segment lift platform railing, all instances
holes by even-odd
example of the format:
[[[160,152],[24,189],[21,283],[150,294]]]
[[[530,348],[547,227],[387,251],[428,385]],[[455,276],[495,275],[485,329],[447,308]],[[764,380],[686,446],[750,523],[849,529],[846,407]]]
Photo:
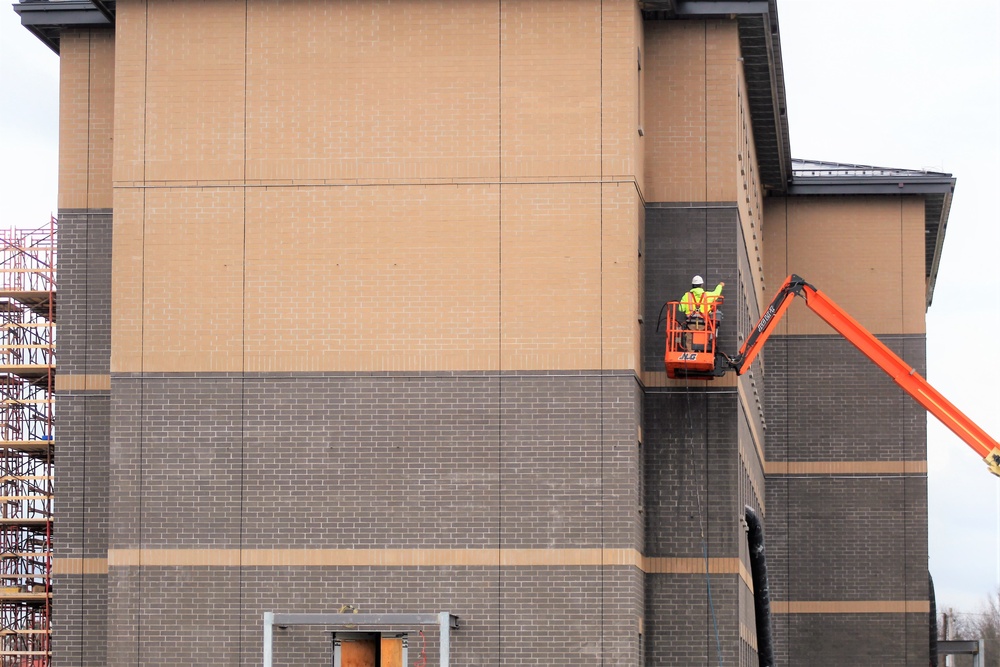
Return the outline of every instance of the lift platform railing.
[[[716,356],[719,324],[721,320],[721,313],[718,309],[724,300],[719,296],[686,314],[681,308],[681,302],[675,301],[666,303],[666,343],[665,364],[668,376],[672,378],[689,376],[694,378],[708,372],[710,377],[716,366]]]

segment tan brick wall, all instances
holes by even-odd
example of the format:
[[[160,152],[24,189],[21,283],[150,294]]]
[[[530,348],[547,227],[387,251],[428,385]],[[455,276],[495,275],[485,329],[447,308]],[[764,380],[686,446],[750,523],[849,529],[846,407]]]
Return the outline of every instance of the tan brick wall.
[[[143,283],[143,204],[144,190],[115,188],[112,245],[111,357],[110,370],[135,372],[142,369],[141,349],[142,351]]]
[[[246,87],[246,46],[245,5],[231,0],[201,3],[181,0],[177,2],[148,2],[147,29],[152,37],[146,42],[147,74],[145,90],[146,102],[145,181],[240,181],[244,176],[244,125],[248,110],[244,92]]]
[[[143,321],[142,338],[144,371],[232,371],[242,366],[243,308],[243,188],[156,188],[146,192],[144,210],[142,303]]]
[[[435,186],[402,185],[360,188],[300,187],[248,189],[245,215],[241,188],[160,188],[121,198],[115,239],[113,371],[238,371],[548,369],[600,368],[622,368],[634,368],[638,360],[639,320],[638,196],[630,183],[600,184],[504,185]]]
[[[250,180],[439,179],[497,179],[499,169],[499,17],[496,3],[409,2],[375,5],[365,2],[325,3],[319,11],[314,4],[271,0],[251,2],[248,35],[251,45],[247,53],[247,175]]]
[[[765,207],[764,241],[767,292],[773,295],[788,274],[797,273],[831,298],[864,326],[876,334],[903,333],[925,333],[924,226],[924,202],[919,197],[857,196],[853,197],[816,197],[768,198]],[[793,304],[774,332],[780,334],[826,334],[834,331],[802,304]]]
[[[510,179],[545,178],[556,176],[596,177],[601,171],[601,30],[600,1],[588,0],[537,3],[532,0],[520,0],[503,4],[505,28],[502,41],[502,134],[503,176]]]
[[[641,325],[639,318],[644,306],[641,297],[644,280],[642,263],[639,255],[640,239],[644,231],[644,206],[631,182],[604,184],[602,202],[602,252],[600,272],[601,277],[602,368],[639,369],[641,365]]]
[[[410,2],[387,6],[358,3],[311,4],[273,0],[151,3],[127,0],[118,6],[117,100],[113,371],[423,370],[636,368],[639,342],[639,238],[642,210],[634,175],[639,142],[638,53],[643,22],[634,3],[590,0],[488,3]]]
[[[450,186],[391,185],[359,188],[317,187],[255,188],[248,190],[247,208],[246,351],[247,370],[354,370],[495,369],[498,363],[499,263],[499,186],[470,184]]]
[[[146,24],[145,0],[123,0],[117,3],[114,72],[116,93],[114,107],[114,128],[113,181],[116,192],[115,196],[116,218],[118,217],[118,190],[124,185],[142,183],[144,177],[145,141],[146,82],[147,55],[145,46]]]
[[[59,209],[112,208],[112,181],[111,176],[113,141],[114,67],[115,48],[113,32],[109,30],[89,30],[85,31],[65,31],[60,38],[60,113]]]
[[[596,178],[602,174],[634,177],[638,122],[636,54],[642,26],[634,3],[566,0],[554,2],[508,1],[501,8],[489,3],[409,2],[379,10],[366,3],[335,3],[319,11],[308,3],[258,0],[249,4],[221,1],[207,3],[169,2],[141,3],[136,0],[119,6],[119,114],[123,115],[116,182],[230,182],[245,177],[250,181],[327,181],[441,179],[497,179],[501,170],[506,179]]]
[[[647,201],[666,202],[704,201],[735,201],[737,197],[734,157],[737,153],[739,129],[740,52],[736,21],[724,20],[712,21],[675,21],[647,23],[645,39],[647,67],[645,71],[645,196]]]
[[[637,117],[636,142],[634,169],[635,182],[640,191],[644,195],[646,180],[645,176],[647,144],[645,137],[646,110],[646,100],[649,94],[646,87],[647,59],[646,34],[641,12],[636,10],[634,18],[637,46],[637,91],[635,101],[635,113]],[[643,134],[639,137],[639,128]]]

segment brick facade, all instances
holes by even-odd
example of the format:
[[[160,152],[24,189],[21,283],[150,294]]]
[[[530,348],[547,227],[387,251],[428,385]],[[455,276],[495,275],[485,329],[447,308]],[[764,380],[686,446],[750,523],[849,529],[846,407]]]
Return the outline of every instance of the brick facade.
[[[787,664],[837,665],[845,659],[888,665],[924,664],[928,659],[926,412],[840,336],[779,336],[768,342],[765,410],[768,415],[767,463],[781,473],[767,476],[769,570],[772,596],[776,604],[775,629],[780,660]],[[920,372],[924,365],[924,336],[883,336],[883,341]],[[804,461],[829,466],[850,464],[857,471],[788,474],[776,464]],[[883,464],[909,462],[911,472],[886,470]]]
[[[122,420],[112,435],[111,485],[113,489],[110,583],[115,599],[110,611],[114,651],[151,653],[142,664],[155,664],[164,647],[157,637],[173,637],[191,652],[213,650],[221,663],[246,664],[258,657],[262,612],[328,612],[348,602],[367,612],[451,611],[463,618],[463,633],[454,637],[455,656],[477,656],[495,628],[539,625],[538,644],[519,642],[503,650],[505,660],[538,652],[554,622],[564,629],[561,664],[579,664],[598,649],[612,655],[638,651],[638,620],[643,612],[639,571],[628,567],[571,566],[557,550],[600,552],[604,549],[637,550],[640,536],[636,438],[639,405],[633,376],[552,374],[535,377],[476,375],[399,377],[387,376],[180,377],[116,377],[113,382],[114,411]],[[407,583],[398,590],[369,591],[370,582],[393,576],[382,567],[275,570],[254,563],[224,567],[232,553],[292,551],[318,562],[346,551],[435,553],[449,565],[401,571]],[[182,628],[203,611],[205,594],[217,601],[212,617],[242,638],[240,645],[194,645]],[[551,551],[548,566],[499,566],[501,551],[534,550],[542,543]],[[122,566],[132,552],[140,559],[175,558],[176,566]],[[269,577],[284,590],[280,599],[271,600],[257,585]],[[142,600],[142,622],[158,627],[134,634],[135,600]],[[328,590],[316,581],[324,571],[337,578]],[[186,567],[176,549],[196,551]],[[490,568],[474,567],[472,557],[498,563]],[[209,584],[183,578],[195,571]],[[468,578],[481,583],[468,590],[460,582]]]
[[[727,284],[720,348],[733,355],[776,286],[793,270],[819,282],[919,368],[923,363],[922,202],[912,197],[829,198],[763,197],[736,20],[647,21],[632,1],[453,3],[310,3],[141,0],[117,3],[116,31],[67,31],[64,37],[60,239],[59,514],[57,520],[55,665],[260,664],[263,612],[451,612],[462,619],[452,638],[452,665],[757,664],[752,577],[742,516],[749,506],[764,520],[780,663],[926,665],[926,492],[923,413],[845,343],[819,332],[811,316],[792,313],[748,375],[705,382],[667,380],[657,316],[664,301],[681,297],[695,273]],[[275,635],[276,666],[330,662],[332,628],[291,626]],[[886,283],[899,298],[890,308],[863,301],[856,273]],[[426,635],[429,665],[439,650],[434,631]],[[412,665],[423,640],[408,628]],[[845,475],[816,467],[836,464],[856,471]]]
[[[58,419],[58,440],[56,474],[58,501],[54,525],[53,589],[58,591],[53,600],[53,665],[96,665],[105,663],[107,635],[107,561],[109,526],[108,521],[111,407],[109,382],[110,346],[112,212],[108,209],[62,209],[59,215],[58,368],[56,400]]]

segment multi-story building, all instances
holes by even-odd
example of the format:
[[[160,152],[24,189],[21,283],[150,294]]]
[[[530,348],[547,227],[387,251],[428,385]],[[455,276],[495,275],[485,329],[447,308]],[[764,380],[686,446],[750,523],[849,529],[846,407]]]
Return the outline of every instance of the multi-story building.
[[[514,0],[50,0],[16,5],[23,23],[60,54],[60,324],[57,408],[53,665],[230,665],[383,664],[449,663],[455,665],[757,665],[761,646],[744,520],[747,506],[762,519],[767,548],[774,654],[784,665],[921,665],[929,662],[925,428],[922,410],[808,311],[793,308],[748,375],[706,381],[667,379],[658,316],[662,304],[683,294],[695,273],[726,284],[721,348],[734,352],[785,275],[797,272],[819,286],[919,370],[924,364],[924,325],[954,184],[951,175],[792,161],[789,146],[776,1]]]

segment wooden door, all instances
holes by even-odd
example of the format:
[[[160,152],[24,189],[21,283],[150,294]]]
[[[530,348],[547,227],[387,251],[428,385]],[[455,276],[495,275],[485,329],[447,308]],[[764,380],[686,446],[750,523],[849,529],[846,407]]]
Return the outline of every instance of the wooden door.
[[[405,667],[402,662],[403,658],[403,643],[402,638],[389,638],[383,637],[381,640],[381,658],[380,667]]]
[[[378,638],[353,639],[346,639],[341,641],[341,667],[379,667],[376,663],[378,648]]]

